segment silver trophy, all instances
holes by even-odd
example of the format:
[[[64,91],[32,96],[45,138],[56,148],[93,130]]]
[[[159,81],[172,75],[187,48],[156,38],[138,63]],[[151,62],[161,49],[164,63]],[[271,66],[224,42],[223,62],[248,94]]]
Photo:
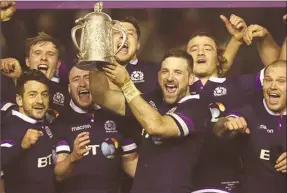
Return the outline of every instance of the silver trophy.
[[[86,70],[95,70],[99,67],[109,63],[113,63],[114,57],[121,49],[124,45],[126,40],[126,33],[122,29],[115,27],[118,24],[122,24],[118,21],[112,20],[110,16],[102,12],[103,6],[103,2],[95,3],[94,10],[95,11],[88,14],[83,18],[79,18],[74,22],[79,25],[72,28],[71,33],[72,39],[74,44],[79,51],[78,56],[79,60],[76,66],[81,69]],[[118,32],[122,33],[122,40],[121,44],[117,50],[114,49],[114,45],[113,40],[114,30]],[[76,39],[76,31],[81,28],[80,46]]]

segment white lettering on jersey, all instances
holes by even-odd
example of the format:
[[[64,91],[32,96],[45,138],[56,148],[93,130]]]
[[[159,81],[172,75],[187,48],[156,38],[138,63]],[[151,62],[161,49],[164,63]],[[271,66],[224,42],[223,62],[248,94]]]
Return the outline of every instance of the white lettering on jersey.
[[[259,128],[259,130],[266,130],[267,133],[274,133],[274,130],[272,129],[268,129],[266,125],[260,125]]]
[[[38,158],[38,168],[43,168],[47,166],[52,164],[52,154],[51,154],[46,157],[44,157]]]
[[[92,155],[96,155],[97,153],[97,148],[101,147],[99,146],[101,145],[89,145],[86,147],[91,149],[84,154],[82,155],[86,156],[89,155],[90,151],[92,154]]]
[[[261,149],[260,154],[260,159],[266,160],[270,160],[270,151],[268,150]]]
[[[70,128],[72,129],[70,130],[75,131],[87,129],[91,128],[91,125],[89,124],[85,125],[83,125]]]

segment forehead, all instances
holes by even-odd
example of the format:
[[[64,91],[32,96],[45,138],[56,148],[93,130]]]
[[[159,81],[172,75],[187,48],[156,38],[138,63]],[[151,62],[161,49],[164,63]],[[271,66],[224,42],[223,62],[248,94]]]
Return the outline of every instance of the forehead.
[[[210,45],[215,48],[216,48],[216,44],[214,40],[211,38],[207,36],[195,36],[195,37],[191,39],[188,43],[188,47],[194,46],[197,45],[203,45],[205,44]]]
[[[73,67],[70,72],[69,77],[72,78],[76,77],[77,76],[82,76],[89,75],[89,71],[78,69],[80,68],[74,67]]]
[[[54,51],[56,52],[57,50],[56,45],[51,42],[47,41],[42,41],[35,44],[36,45],[31,46],[31,50],[47,50]]]
[[[136,32],[136,29],[133,25],[133,24],[126,22],[122,22],[122,28],[126,30],[131,30],[135,32]]]
[[[48,89],[47,85],[44,84],[34,80],[29,80],[31,81],[27,81],[24,85],[24,91],[27,92],[33,91],[38,92],[42,92],[48,90]]]
[[[266,69],[265,76],[276,77],[282,77],[286,78],[286,66],[270,66],[270,67]]]
[[[169,57],[165,59],[162,63],[161,68],[164,68],[172,70],[172,69],[175,70],[175,69],[180,70],[186,70],[187,66],[188,68],[188,63],[186,59],[174,57]]]

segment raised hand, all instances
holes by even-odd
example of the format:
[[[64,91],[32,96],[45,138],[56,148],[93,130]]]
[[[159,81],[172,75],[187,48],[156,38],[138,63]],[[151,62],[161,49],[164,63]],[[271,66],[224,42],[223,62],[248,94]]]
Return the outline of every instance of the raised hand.
[[[79,160],[83,158],[84,154],[90,150],[91,149],[86,146],[90,143],[89,134],[88,132],[81,132],[83,133],[79,133],[74,141],[74,145],[73,152],[71,154],[71,158],[72,162],[78,161]]]
[[[129,81],[130,79],[129,73],[127,71],[125,67],[115,62],[114,64],[105,65],[103,68],[104,72],[111,82],[118,86],[118,87],[122,87],[125,83]]]
[[[245,31],[243,38],[245,43],[248,45],[250,45],[252,42],[254,38],[262,38],[264,37],[269,33],[267,29],[259,25],[255,24],[253,25],[248,26],[246,30]]]
[[[0,68],[3,74],[8,77],[14,80],[18,79],[22,73],[22,69],[20,64],[18,60],[14,58],[5,58],[0,60]]]
[[[224,15],[220,15],[221,20],[223,21],[228,31],[237,41],[242,42],[243,42],[243,37],[245,29],[246,31],[247,26],[244,20],[240,17],[233,14],[232,14],[229,19],[229,21]]]
[[[16,10],[16,2],[14,1],[1,1],[0,4],[0,21],[2,22],[10,20],[11,16],[12,17]]]

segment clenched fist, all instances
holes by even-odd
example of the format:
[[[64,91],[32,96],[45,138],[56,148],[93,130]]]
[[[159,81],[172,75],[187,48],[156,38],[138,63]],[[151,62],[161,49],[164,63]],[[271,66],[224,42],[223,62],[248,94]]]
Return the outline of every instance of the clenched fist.
[[[20,64],[18,60],[14,58],[5,58],[0,60],[0,68],[3,74],[8,77],[14,80],[14,81],[18,79],[21,75],[22,73],[22,69]]]
[[[43,132],[35,129],[28,129],[23,139],[22,138],[22,142],[21,145],[23,149],[29,149],[32,145],[36,143],[40,137],[41,136],[43,136]]]
[[[14,1],[1,1],[0,4],[0,21],[2,21],[2,22],[10,20],[11,16],[12,17],[16,10],[16,2]]]

